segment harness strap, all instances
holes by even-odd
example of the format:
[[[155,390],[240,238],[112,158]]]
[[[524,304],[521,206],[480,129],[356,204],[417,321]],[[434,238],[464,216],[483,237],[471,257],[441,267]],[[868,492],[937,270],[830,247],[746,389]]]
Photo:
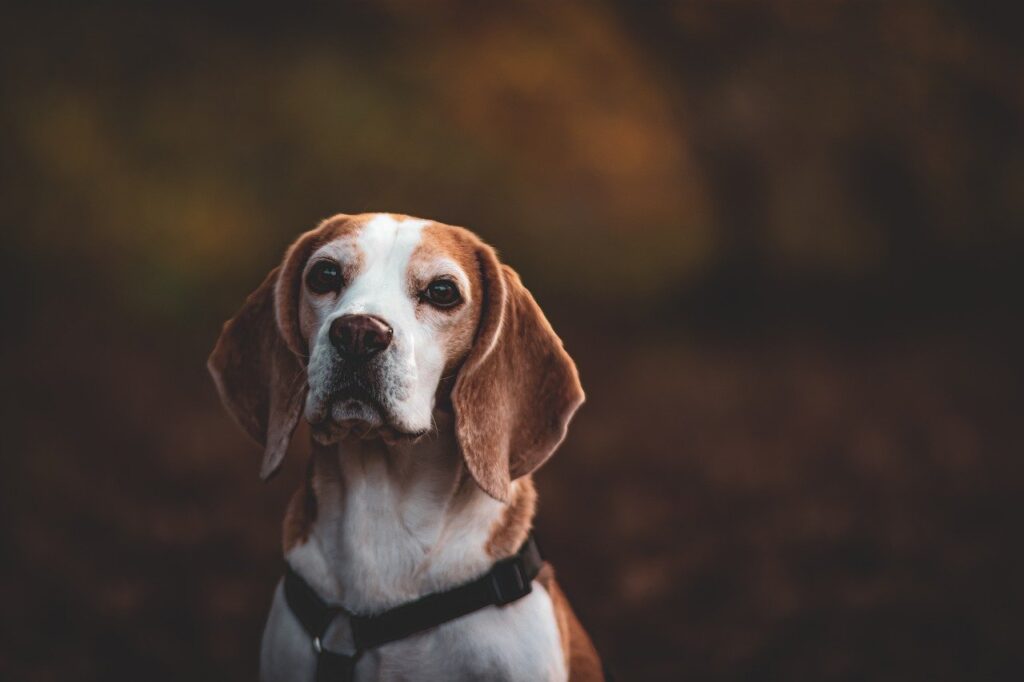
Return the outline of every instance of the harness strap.
[[[492,605],[502,606],[532,593],[532,583],[544,564],[534,539],[531,534],[516,554],[495,563],[489,572],[473,581],[445,591],[434,593],[375,615],[353,615],[341,607],[329,605],[288,565],[284,578],[284,591],[287,604],[310,636],[317,656],[317,682],[336,682],[352,680],[356,663],[364,651],[437,626]],[[356,652],[350,655],[323,650],[321,639],[338,614],[348,615]]]

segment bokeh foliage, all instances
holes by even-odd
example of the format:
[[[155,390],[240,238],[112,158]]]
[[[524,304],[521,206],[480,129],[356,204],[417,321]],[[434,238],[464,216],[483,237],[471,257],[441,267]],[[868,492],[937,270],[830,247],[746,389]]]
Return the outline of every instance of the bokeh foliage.
[[[185,325],[213,291],[230,287],[228,301],[298,233],[334,211],[394,210],[467,224],[495,242],[543,290],[570,298],[650,299],[655,306],[688,295],[701,280],[737,273],[766,282],[808,279],[859,285],[893,271],[931,277],[929,263],[985,271],[1021,246],[1024,170],[1019,132],[1021,57],[1016,45],[991,32],[999,17],[952,3],[528,3],[500,10],[456,2],[392,2],[337,8],[321,16],[99,6],[23,9],[6,22],[3,87],[8,197],[4,211],[19,246],[34,254],[73,253],[72,267],[86,267],[133,291],[133,305],[177,308]]]

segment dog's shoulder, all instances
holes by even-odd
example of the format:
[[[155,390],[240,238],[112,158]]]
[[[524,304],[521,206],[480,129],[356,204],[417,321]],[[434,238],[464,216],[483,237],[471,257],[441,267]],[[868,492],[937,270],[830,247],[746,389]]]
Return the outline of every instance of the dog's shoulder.
[[[551,600],[562,643],[562,648],[565,653],[570,682],[586,682],[601,681],[605,679],[600,658],[589,636],[574,612],[566,596],[558,584],[553,567],[546,563],[537,578],[538,583],[545,589]]]

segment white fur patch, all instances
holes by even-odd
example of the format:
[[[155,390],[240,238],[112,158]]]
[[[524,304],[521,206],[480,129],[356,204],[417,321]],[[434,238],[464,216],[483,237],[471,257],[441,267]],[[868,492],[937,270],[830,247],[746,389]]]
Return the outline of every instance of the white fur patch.
[[[337,455],[342,480],[318,492],[318,514],[309,539],[289,552],[286,559],[324,599],[355,613],[375,613],[472,580],[487,571],[494,561],[485,550],[487,541],[506,506],[477,489],[454,510],[450,504],[459,469],[451,465],[453,437],[439,436],[398,451],[385,451],[379,443],[361,440]],[[567,674],[552,602],[545,589],[535,582],[531,595],[503,607],[489,607],[423,633],[367,652],[357,668],[357,679],[455,680],[459,679],[566,680]],[[313,656],[307,638],[278,593],[264,634],[263,680],[309,680],[292,672],[309,670]],[[352,650],[347,629],[343,623],[327,632],[325,647],[341,653]]]

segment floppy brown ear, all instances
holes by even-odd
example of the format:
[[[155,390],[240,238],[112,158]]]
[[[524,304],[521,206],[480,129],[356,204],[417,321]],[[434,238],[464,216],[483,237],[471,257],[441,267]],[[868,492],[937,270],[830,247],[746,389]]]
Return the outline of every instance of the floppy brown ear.
[[[499,263],[493,249],[483,245],[477,250],[483,285],[481,318],[475,342],[457,377],[452,393],[452,402],[456,418],[456,434],[469,471],[481,488],[496,500],[508,501],[510,481],[534,471],[549,458],[564,438],[569,421],[585,398],[575,365],[533,298],[512,269]]]
[[[247,433],[265,448],[260,475],[265,480],[274,474],[280,466],[302,411],[306,390],[306,371],[299,357],[291,350],[280,332],[275,313],[275,290],[282,267],[278,267],[271,272],[257,290],[249,296],[239,312],[226,323],[207,364],[225,406]]]

